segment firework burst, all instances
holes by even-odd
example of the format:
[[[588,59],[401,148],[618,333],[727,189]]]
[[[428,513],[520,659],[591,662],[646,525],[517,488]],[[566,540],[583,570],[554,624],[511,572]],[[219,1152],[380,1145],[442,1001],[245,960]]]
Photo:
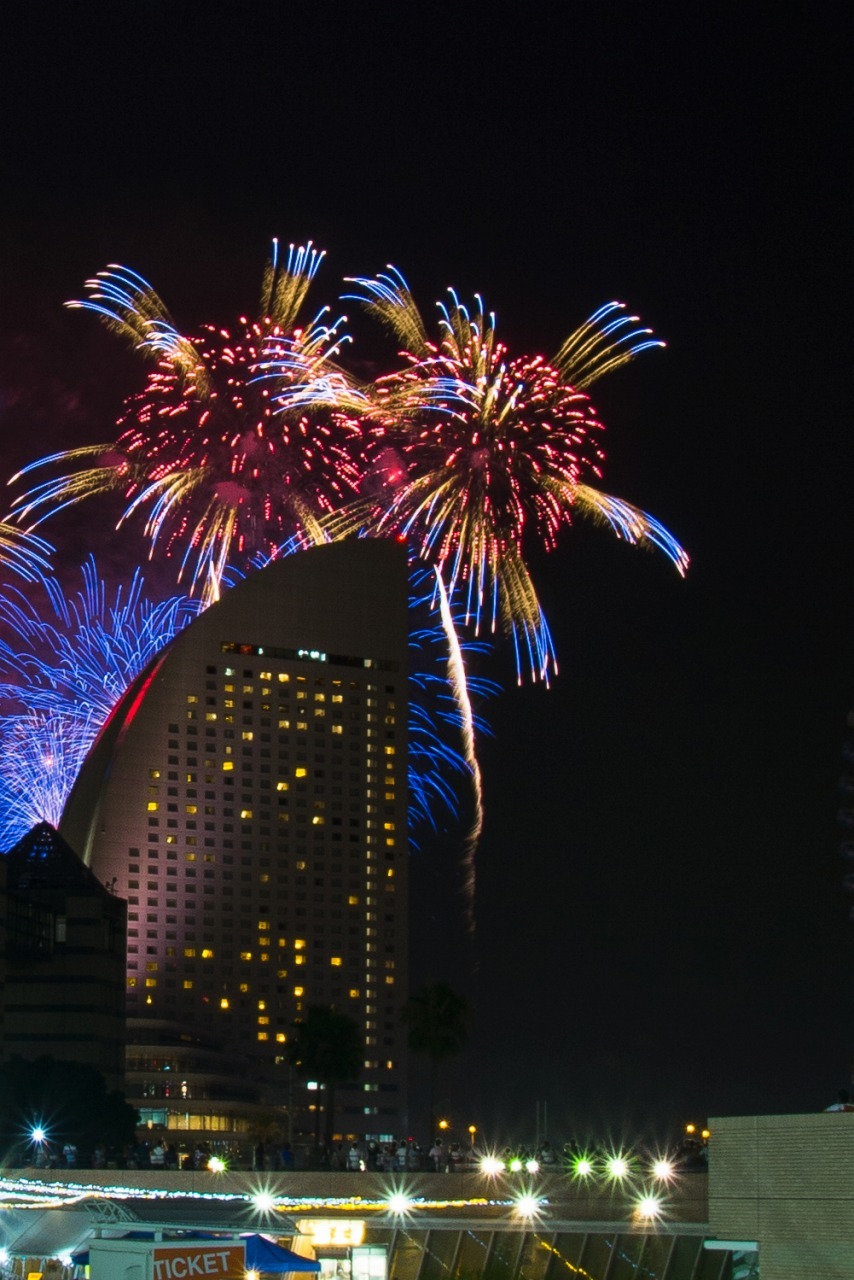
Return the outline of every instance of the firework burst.
[[[432,342],[403,277],[392,267],[390,274],[350,280],[360,291],[353,296],[392,331],[403,347],[404,369],[380,379],[375,387],[376,415],[384,454],[398,460],[397,467],[387,467],[383,502],[367,499],[335,517],[329,527],[337,537],[351,524],[408,537],[423,558],[438,567],[451,594],[462,587],[469,621],[509,633],[516,647],[517,667],[546,680],[555,663],[553,643],[525,559],[525,547],[535,543],[550,550],[576,510],[604,521],[625,541],[662,548],[682,573],[688,557],[660,523],[623,500],[610,497],[587,482],[601,478],[601,426],[584,388],[658,341],[616,302],[599,309],[565,342],[551,362],[542,357],[512,357],[496,337],[495,316],[486,313],[479,297],[472,312],[451,292],[449,305],[440,305],[440,333]]]
[[[154,604],[144,596],[144,580],[138,571],[127,587],[118,587],[110,598],[91,557],[82,568],[83,588],[68,598],[54,578],[41,580],[47,603],[43,607],[13,588],[0,598],[0,624],[15,636],[15,647],[0,640],[0,655],[14,678],[0,683],[0,840],[6,849],[42,819],[56,826],[67,796],[88,751],[119,697],[154,656],[200,612],[201,603],[179,596]]]
[[[126,403],[117,440],[58,453],[28,466],[21,476],[48,465],[63,468],[63,473],[38,484],[14,503],[18,519],[35,525],[64,507],[106,492],[119,491],[127,501],[123,518],[144,512],[152,553],[158,545],[180,560],[179,578],[186,573],[205,600],[216,599],[226,564],[275,547],[292,534],[309,544],[325,541],[320,520],[354,495],[359,476],[357,461],[365,396],[335,363],[348,337],[342,331],[344,316],[332,321],[326,307],[305,324],[299,319],[308,290],[324,255],[309,245],[291,249],[280,263],[277,243],[264,277],[259,317],[229,329],[206,325],[195,340],[182,334],[148,281],[126,268],[114,265],[87,282],[87,298],[67,305],[94,311],[152,365],[144,390]]]

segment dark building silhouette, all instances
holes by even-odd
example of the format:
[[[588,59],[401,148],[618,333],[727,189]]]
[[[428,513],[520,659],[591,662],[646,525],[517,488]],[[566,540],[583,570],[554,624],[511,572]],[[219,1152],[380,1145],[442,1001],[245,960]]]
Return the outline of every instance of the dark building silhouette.
[[[0,1056],[32,1060],[47,1055],[93,1065],[104,1075],[109,1089],[124,1088],[126,903],[105,887],[53,827],[44,822],[36,826],[0,860]]]

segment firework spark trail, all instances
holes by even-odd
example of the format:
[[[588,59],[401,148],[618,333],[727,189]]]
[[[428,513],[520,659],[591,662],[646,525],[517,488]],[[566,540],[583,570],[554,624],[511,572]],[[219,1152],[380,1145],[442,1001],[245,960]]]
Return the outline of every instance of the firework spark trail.
[[[233,330],[205,324],[197,340],[181,334],[160,298],[141,275],[114,264],[86,283],[88,297],[68,305],[93,311],[152,365],[144,391],[127,400],[114,443],[83,446],[31,463],[14,480],[46,466],[66,468],[64,474],[41,481],[12,504],[17,519],[34,527],[63,508],[105,492],[118,491],[127,500],[122,521],[142,513],[152,556],[158,546],[180,560],[179,581],[186,574],[207,603],[218,598],[221,579],[229,562],[275,546],[296,532],[307,546],[327,540],[319,520],[356,496],[360,475],[362,418],[367,406],[367,395],[335,363],[349,337],[342,329],[346,317],[331,320],[326,306],[305,324],[298,316],[324,255],[310,245],[291,248],[281,262],[277,241],[264,275],[260,315],[254,322],[243,315]]]
[[[48,543],[33,534],[5,521],[0,521],[0,564],[16,573],[27,582],[38,582],[49,568],[48,557],[54,549]]]
[[[482,776],[476,753],[474,719],[466,678],[466,671],[461,647],[454,625],[447,592],[439,570],[435,569],[436,584],[439,598],[441,615],[448,643],[448,678],[459,708],[461,734],[465,758],[471,775],[475,814],[464,845],[463,864],[465,871],[466,913],[470,931],[474,932],[474,899],[476,883],[475,854],[482,830],[484,814],[483,803]]]

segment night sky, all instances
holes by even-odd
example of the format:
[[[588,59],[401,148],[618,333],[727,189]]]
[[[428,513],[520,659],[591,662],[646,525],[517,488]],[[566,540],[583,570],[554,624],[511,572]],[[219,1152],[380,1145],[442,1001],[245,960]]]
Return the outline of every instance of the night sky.
[[[688,547],[693,565],[684,583],[666,559],[624,546],[604,530],[580,523],[532,565],[561,659],[553,689],[517,688],[505,653],[488,668],[507,688],[487,709],[494,736],[481,744],[487,818],[478,858],[476,933],[467,936],[458,879],[463,825],[413,858],[413,982],[446,977],[478,1010],[470,1050],[444,1081],[442,1101],[453,1121],[496,1137],[532,1135],[537,1104],[547,1103],[551,1136],[632,1135],[723,1114],[822,1109],[851,1078],[853,942],[836,819],[847,713],[854,707],[850,396],[842,394],[851,331],[843,60],[846,35],[820,6],[790,6],[764,26],[731,7],[525,4],[505,18],[489,5],[243,5],[217,17],[212,6],[150,1],[133,5],[32,4],[3,16],[0,91],[0,419],[6,472],[57,448],[109,438],[123,396],[142,385],[141,366],[88,315],[61,309],[107,261],[127,263],[151,280],[185,329],[253,308],[270,239],[313,240],[329,253],[311,298],[334,303],[340,277],[400,266],[426,312],[447,286],[483,293],[509,345],[549,353],[601,302],[622,298],[668,343],[595,386],[593,400],[607,426],[604,488],[656,514]],[[108,510],[94,503],[65,527],[61,560],[74,570],[91,546],[114,575],[133,563],[140,544],[113,538]],[[360,373],[392,362],[392,346],[351,309]]]

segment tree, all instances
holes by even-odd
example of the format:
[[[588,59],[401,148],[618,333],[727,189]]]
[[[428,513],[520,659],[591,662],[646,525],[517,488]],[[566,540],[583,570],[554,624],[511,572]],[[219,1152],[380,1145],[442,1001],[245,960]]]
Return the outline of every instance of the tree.
[[[43,1129],[48,1140],[55,1147],[70,1141],[79,1147],[82,1153],[89,1153],[97,1143],[120,1147],[133,1141],[140,1116],[119,1091],[108,1092],[104,1078],[94,1066],[73,1061],[59,1060],[47,1055],[30,1062],[16,1056],[0,1064],[0,1152],[13,1160],[17,1156],[25,1159],[34,1154],[31,1137],[32,1130],[37,1126]]]
[[[294,1023],[296,1037],[290,1045],[289,1059],[301,1080],[312,1080],[323,1086],[326,1097],[324,1141],[328,1151],[331,1147],[334,1127],[335,1089],[343,1083],[357,1080],[361,1074],[364,1050],[359,1025],[354,1019],[330,1006],[313,1005],[308,1008],[305,1018]],[[319,1110],[315,1115],[315,1142],[319,1147]]]
[[[472,1005],[446,983],[441,981],[427,985],[409,998],[402,1011],[402,1018],[408,1029],[408,1045],[411,1052],[425,1056],[430,1064],[429,1109],[429,1134],[431,1141],[436,1135],[435,1107],[440,1063],[447,1058],[460,1052],[466,1045],[473,1014]]]

